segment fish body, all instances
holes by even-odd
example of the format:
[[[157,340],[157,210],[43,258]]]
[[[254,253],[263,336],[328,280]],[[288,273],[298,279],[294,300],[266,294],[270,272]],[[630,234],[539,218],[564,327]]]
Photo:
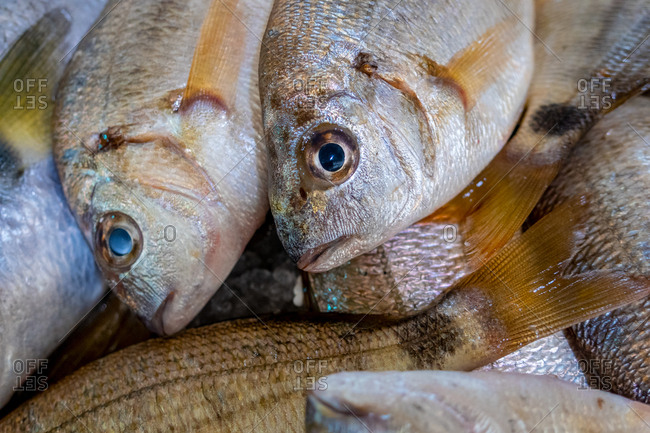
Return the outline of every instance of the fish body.
[[[593,205],[588,208],[588,235],[579,247],[576,258],[567,269],[566,273],[579,273],[594,270],[620,270],[629,274],[650,275],[650,170],[650,98],[638,97],[610,113],[595,125],[564,162],[559,174],[541,199],[531,218],[531,222],[575,196],[587,193]],[[646,361],[650,355],[650,339],[644,323],[650,318],[649,299],[636,303],[576,326],[566,332],[569,340],[573,342],[578,357],[593,385],[646,403],[650,402],[650,369]]]
[[[0,6],[0,55],[3,56],[16,39],[26,30],[38,21],[47,12],[58,9],[64,9],[66,15],[70,18],[71,26],[63,42],[63,56],[68,55],[83,38],[98,17],[107,0],[52,0],[48,1],[40,0],[4,0]]]
[[[325,271],[373,249],[412,224],[429,215],[460,192],[498,152],[510,136],[523,107],[533,67],[532,37],[533,1],[431,1],[424,4],[417,1],[342,2],[324,1],[309,3],[285,0],[275,2],[264,38],[260,61],[260,83],[265,131],[268,135],[270,176],[269,193],[271,207],[283,245],[302,269],[312,272]]]
[[[350,433],[371,431],[378,433],[398,432],[405,433],[487,432],[491,433],[566,432],[644,432],[650,420],[650,407],[607,392],[577,388],[575,385],[553,378],[511,373],[424,371],[408,372],[386,372],[378,373],[360,372],[340,373],[327,377],[327,387],[313,392],[309,397],[306,415],[307,432],[333,432]]]
[[[527,108],[513,137],[488,166],[453,200],[445,205],[448,213],[457,214],[472,269],[477,269],[516,234],[562,166],[562,162],[571,150],[601,118],[633,97],[650,88],[650,45],[646,42],[650,28],[650,6],[646,0],[619,1],[615,0],[539,0],[535,2],[536,23],[535,69],[527,100]]]
[[[159,334],[171,334],[183,328],[197,314],[224,281],[257,227],[261,226],[268,208],[266,193],[266,167],[261,146],[261,120],[257,83],[257,60],[261,36],[270,8],[270,1],[212,2],[205,0],[163,2],[126,0],[118,2],[84,41],[69,66],[61,88],[55,123],[55,156],[66,196],[107,280],[122,299]]]
[[[362,314],[393,315],[399,317],[403,317],[425,308],[442,292],[468,273],[462,240],[458,233],[455,225],[441,220],[420,222],[404,230],[374,250],[361,255],[338,267],[322,273],[309,273],[309,291],[314,300],[314,305],[318,311]]]
[[[305,392],[326,385],[326,376],[340,371],[438,369],[469,370],[490,363],[536,339],[545,337],[570,325],[649,295],[650,286],[636,283],[622,275],[613,275],[600,281],[593,278],[585,282],[575,279],[565,286],[556,272],[528,284],[509,278],[498,265],[509,250],[494,257],[494,272],[476,273],[462,280],[423,312],[401,321],[393,321],[379,317],[330,315],[326,318],[249,319],[225,322],[190,330],[171,338],[150,340],[110,355],[84,367],[26,403],[0,421],[0,432],[70,432],[97,426],[110,431],[245,431],[304,431]],[[551,225],[551,230],[543,233],[545,242],[572,242],[567,234]],[[546,226],[542,224],[529,229],[534,234]],[[526,275],[532,268],[519,268]],[[504,290],[499,280],[513,291]]]
[[[49,124],[53,103],[51,94],[57,83],[65,55],[78,42],[100,13],[102,5],[101,1],[35,1],[23,3],[8,1],[0,5],[0,54],[0,174],[0,407],[4,406],[15,390],[33,388],[35,384],[25,377],[43,367],[44,360],[92,307],[105,290],[92,256],[66,203],[54,165]]]
[[[426,308],[428,304],[470,271],[469,259],[463,247],[462,235],[454,221],[443,215],[435,215],[404,230],[376,249],[353,259],[349,263],[325,272],[309,274],[309,294],[313,298],[316,309],[323,312],[360,314],[405,317]],[[587,382],[579,361],[563,333],[559,332],[554,335],[539,339],[480,369],[485,370],[494,370],[554,376],[587,387]]]

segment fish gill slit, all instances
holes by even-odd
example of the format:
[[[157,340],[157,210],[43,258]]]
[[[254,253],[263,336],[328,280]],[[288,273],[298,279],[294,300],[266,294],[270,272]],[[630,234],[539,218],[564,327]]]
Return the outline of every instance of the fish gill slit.
[[[354,68],[370,78],[375,78],[380,80],[404,94],[406,98],[412,102],[424,120],[430,141],[433,136],[433,129],[430,123],[426,108],[414,90],[403,79],[396,77],[389,77],[377,72],[379,68],[378,63],[370,53],[360,52],[357,56],[353,64]],[[468,104],[466,94],[460,86],[456,86],[466,109]],[[429,147],[433,150],[433,145]]]

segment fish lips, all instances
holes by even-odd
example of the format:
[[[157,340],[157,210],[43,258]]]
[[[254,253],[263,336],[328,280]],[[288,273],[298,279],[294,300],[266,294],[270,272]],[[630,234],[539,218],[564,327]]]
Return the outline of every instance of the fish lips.
[[[379,432],[397,432],[402,430],[392,424],[390,417],[383,416],[361,410],[334,397],[328,397],[327,390],[322,391],[318,391],[313,391],[308,394],[305,415],[305,423],[307,432],[312,433],[337,431],[344,432],[364,432],[368,431]]]
[[[352,239],[352,236],[341,236],[331,241],[309,249],[304,252],[295,255],[299,257],[297,261],[297,266],[301,269],[307,272],[317,273],[318,272],[325,272],[341,264],[338,263],[332,264],[333,255],[336,253],[337,249],[341,247]]]

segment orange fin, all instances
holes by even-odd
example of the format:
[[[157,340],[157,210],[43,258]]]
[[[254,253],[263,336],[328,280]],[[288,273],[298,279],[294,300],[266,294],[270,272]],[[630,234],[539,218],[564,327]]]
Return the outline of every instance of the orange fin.
[[[518,238],[512,241],[480,269],[459,282],[454,289],[472,294],[481,293],[483,301],[487,299],[491,309],[489,330],[490,336],[495,338],[494,347],[502,355],[540,338],[646,297],[650,294],[650,278],[633,276],[617,271],[591,271],[575,275],[565,275],[564,268],[574,258],[587,232],[586,227],[587,212],[580,200],[570,201],[558,207]]]
[[[561,157],[547,157],[534,152],[518,150],[515,137],[470,184],[465,190],[444,207],[465,215],[461,228],[465,242],[470,269],[476,269],[503,247],[520,228],[560,169]]]
[[[238,8],[239,0],[213,0],[206,18],[202,26],[198,43],[194,53],[191,69],[186,88],[183,95],[180,110],[185,111],[198,102],[210,105],[226,111],[234,106],[240,67],[245,55],[245,47],[242,43],[248,30],[240,20]]]
[[[464,49],[453,56],[447,65],[441,65],[424,55],[419,56],[423,62],[423,66],[429,75],[439,78],[456,89],[461,96],[466,111],[470,111],[474,106],[479,94],[499,76],[500,72],[505,66],[501,53],[507,52],[507,47],[517,35],[517,23],[515,15],[511,15],[489,29],[480,37]]]

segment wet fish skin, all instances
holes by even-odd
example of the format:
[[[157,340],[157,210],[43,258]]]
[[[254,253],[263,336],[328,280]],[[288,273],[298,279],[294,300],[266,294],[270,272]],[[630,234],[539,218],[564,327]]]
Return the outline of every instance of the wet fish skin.
[[[532,70],[532,36],[525,26],[532,27],[533,1],[429,2],[425,8],[417,1],[343,2],[320,1],[312,3],[285,0],[276,2],[265,35],[260,61],[260,82],[265,132],[269,134],[270,204],[285,248],[302,269],[312,272],[326,271],[374,248],[417,221],[429,215],[456,195],[496,154],[512,132],[523,105]],[[347,155],[343,169],[329,175],[319,164],[316,152],[327,139],[341,143]],[[479,57],[495,45],[501,44],[488,55]],[[466,73],[467,80],[452,77]],[[482,66],[469,73],[472,64]]]
[[[581,389],[572,384],[553,378],[512,373],[418,371],[414,372],[347,372],[328,376],[325,387],[312,392],[308,398],[306,416],[307,432],[333,432],[348,433],[372,431],[378,433],[419,433],[454,432],[527,433],[531,431],[554,433],[559,431],[572,432],[645,432],[650,418],[650,407],[607,392]]]
[[[444,294],[424,312],[399,322],[378,318],[351,316],[303,319],[237,320],[191,330],[172,338],[150,340],[106,357],[77,371],[0,421],[0,432],[25,432],[78,431],[85,425],[100,425],[107,430],[130,431],[136,428],[143,431],[196,430],[227,431],[258,429],[265,431],[304,431],[304,391],[324,376],[343,370],[473,369],[493,361],[531,341],[648,295],[650,286],[615,274],[601,281],[591,278],[586,281],[575,280],[568,286],[555,285],[561,278],[554,272],[529,284],[509,279],[505,282],[514,292],[506,291],[491,276],[504,274],[497,265],[496,271],[475,273]],[[572,242],[562,230],[543,232],[548,242]],[[517,253],[520,244],[508,248],[503,254]],[[496,265],[504,260],[501,253],[489,263]],[[529,230],[535,233],[544,223]]]
[[[646,43],[650,24],[650,8],[645,0],[620,1],[616,0],[539,0],[535,2],[536,16],[535,70],[529,92],[526,111],[514,136],[485,169],[453,200],[444,206],[464,220],[462,228],[472,269],[478,268],[501,248],[520,228],[560,169],[563,161],[571,150],[604,115],[650,87],[650,46]]]
[[[442,215],[435,215],[406,229],[376,249],[353,259],[348,263],[323,273],[309,274],[309,292],[318,311],[405,317],[423,309],[434,299],[469,272],[469,259],[464,250],[462,234],[453,219],[449,219]],[[584,387],[588,386],[580,364],[562,331],[529,344],[480,369],[546,375],[551,375]]]
[[[230,22],[226,28],[240,33],[232,58],[219,59],[230,67],[214,86],[182,100],[191,72],[193,54],[205,16],[210,16],[210,0],[172,1],[167,2],[123,0],[96,27],[73,58],[61,88],[55,126],[55,154],[65,193],[105,276],[124,301],[159,334],[171,334],[183,328],[198,313],[230,272],[256,228],[261,225],[268,209],[266,194],[266,165],[259,142],[261,138],[261,122],[257,84],[257,53],[271,2],[263,0],[221,3]],[[115,227],[126,227],[135,245],[125,259],[113,256],[105,240]],[[213,52],[224,54],[226,44],[215,43]]]
[[[102,1],[72,1],[3,2],[0,6],[0,52],[3,56],[0,62],[0,95],[0,179],[0,312],[0,346],[3,352],[0,367],[0,407],[4,406],[24,378],[56,348],[60,341],[93,306],[105,289],[91,254],[65,201],[53,160],[48,124],[52,107],[51,92],[59,77],[58,65],[67,51],[73,48],[101,11]],[[26,86],[27,78],[47,80],[46,89],[17,92],[25,102],[26,96],[45,97],[46,108],[38,110],[18,110],[15,89],[15,79]],[[36,53],[22,51],[21,35],[36,44],[42,39],[33,39],[39,32],[38,26],[56,40],[47,40],[52,51],[34,57]],[[17,61],[23,65],[32,60],[34,68],[16,77],[7,72],[7,57],[17,54]],[[10,139],[12,132],[40,138],[31,144]],[[68,31],[55,36],[61,29],[66,26]],[[52,69],[42,67],[49,61]],[[13,68],[9,65],[11,72],[23,70]]]
[[[467,273],[467,268],[463,248],[462,238],[457,234],[455,225],[439,220],[418,223],[404,230],[374,250],[355,258],[343,265],[323,273],[309,273],[309,293],[314,299],[314,305],[320,311],[359,314],[394,315],[398,317],[404,317],[428,306],[431,301]]]
[[[637,97],[604,117],[585,137],[564,163],[559,174],[540,201],[530,220],[534,221],[577,194],[587,191],[594,204],[589,210],[590,230],[585,241],[579,248],[578,256],[566,272],[577,273],[597,269],[622,270],[631,274],[650,275],[650,196],[648,192],[650,185],[650,121],[650,98]],[[589,381],[594,385],[646,403],[650,402],[650,369],[646,362],[650,354],[649,340],[645,324],[650,316],[647,299],[579,325],[568,331],[567,336],[576,346],[576,355],[593,379]]]
[[[4,0],[0,6],[0,52],[0,56],[4,55],[15,39],[36,22],[46,13],[50,11],[63,8],[70,18],[71,24],[70,32],[66,36],[64,44],[64,54],[68,53],[78,44],[100,14],[107,0],[90,0],[86,1],[74,0]]]

